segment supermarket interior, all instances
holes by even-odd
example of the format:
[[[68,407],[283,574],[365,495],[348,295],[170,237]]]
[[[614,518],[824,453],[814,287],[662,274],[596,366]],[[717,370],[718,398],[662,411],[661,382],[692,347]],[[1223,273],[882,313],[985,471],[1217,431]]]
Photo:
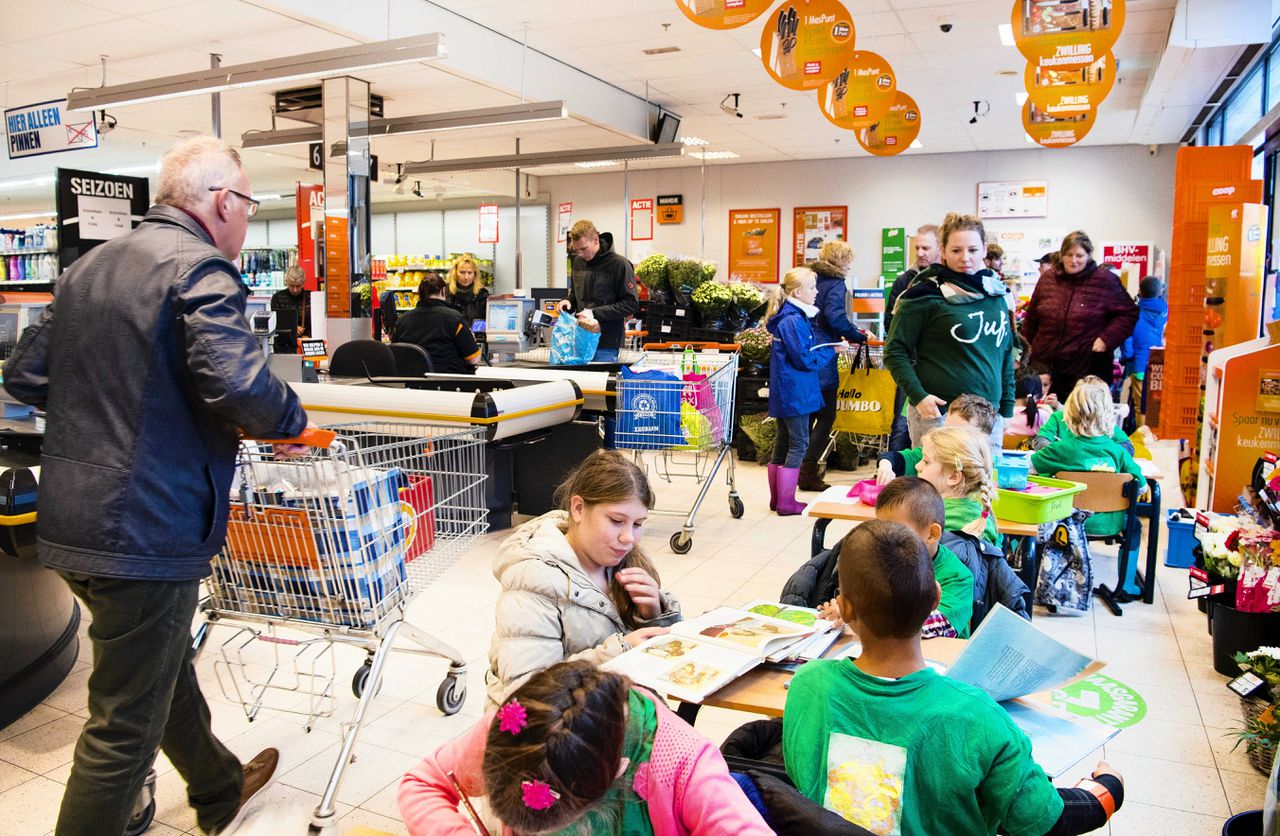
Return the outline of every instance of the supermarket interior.
[[[0,4],[0,74],[7,155],[0,177],[0,832],[10,834],[690,834],[1280,834],[1280,223],[1280,0],[384,0],[11,0]]]

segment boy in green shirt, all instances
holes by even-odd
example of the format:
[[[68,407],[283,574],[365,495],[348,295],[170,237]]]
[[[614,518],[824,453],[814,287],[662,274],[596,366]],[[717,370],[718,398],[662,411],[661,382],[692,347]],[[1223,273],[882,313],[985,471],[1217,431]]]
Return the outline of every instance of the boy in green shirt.
[[[939,603],[940,593],[924,543],[903,525],[878,519],[859,526],[846,538],[839,558],[841,614],[863,642],[858,659],[816,660],[805,665],[792,677],[783,718],[783,745],[786,770],[801,794],[876,834],[996,834],[998,830],[1016,836],[1071,836],[1100,828],[1123,801],[1123,782],[1104,762],[1076,788],[1056,790],[1032,757],[1030,742],[1001,707],[980,690],[942,676],[926,664],[921,650],[920,627]]]

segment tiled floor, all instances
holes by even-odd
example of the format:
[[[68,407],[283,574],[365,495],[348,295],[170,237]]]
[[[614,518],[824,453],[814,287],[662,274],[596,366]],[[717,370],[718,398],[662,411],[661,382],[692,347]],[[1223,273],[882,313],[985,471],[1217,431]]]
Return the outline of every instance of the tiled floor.
[[[1130,604],[1121,619],[1098,607],[1082,618],[1037,615],[1036,624],[1077,648],[1110,661],[1106,673],[1134,687],[1147,703],[1147,716],[1066,777],[1072,783],[1103,756],[1126,776],[1126,803],[1109,828],[1114,836],[1145,834],[1217,834],[1228,815],[1261,806],[1266,782],[1224,734],[1241,720],[1239,702],[1224,687],[1225,678],[1213,672],[1204,618],[1185,597],[1186,572],[1161,567],[1155,605]],[[481,541],[410,606],[410,621],[454,643],[470,661],[468,698],[459,716],[444,718],[435,707],[435,693],[446,666],[442,661],[398,654],[390,660],[384,685],[363,730],[337,799],[342,827],[361,825],[403,834],[393,801],[398,778],[416,759],[469,727],[480,715],[483,703],[482,678],[498,589],[489,564],[506,531]],[[777,595],[785,578],[808,556],[810,525],[806,520],[768,515],[764,469],[748,462],[737,469],[738,485],[748,510],[744,520],[730,518],[723,484],[714,485],[699,519],[691,553],[672,554],[666,542],[680,524],[676,517],[656,517],[646,531],[645,545],[658,564],[664,586],[680,598],[687,613]],[[244,759],[270,744],[282,750],[279,777],[250,833],[304,833],[308,812],[317,802],[334,763],[343,720],[355,705],[347,683],[360,660],[359,651],[341,647],[337,653],[339,713],[307,732],[300,716],[266,709],[253,723],[221,692],[214,666],[221,640],[231,632],[220,627],[200,660],[201,673],[217,733]],[[0,733],[0,830],[7,834],[41,836],[52,829],[83,717],[89,649],[85,642],[75,672],[46,702]],[[181,780],[163,757],[159,759],[157,834],[198,833]],[[751,715],[709,708],[699,717],[698,728],[717,742]],[[688,507],[693,493],[693,480],[655,481],[661,507]],[[1114,556],[1095,553],[1095,570],[1100,580],[1114,578]],[[856,475],[836,472],[832,481],[853,483]],[[829,542],[845,530],[832,524]]]

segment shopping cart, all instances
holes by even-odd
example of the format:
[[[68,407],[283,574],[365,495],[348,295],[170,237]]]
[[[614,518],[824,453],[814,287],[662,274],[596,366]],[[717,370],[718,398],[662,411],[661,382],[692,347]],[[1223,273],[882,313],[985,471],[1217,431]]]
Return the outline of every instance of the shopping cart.
[[[696,516],[721,465],[727,461],[726,477],[730,514],[741,519],[745,509],[735,484],[735,461],[729,447],[734,426],[734,404],[739,348],[736,344],[693,343],[650,343],[638,361],[620,373],[617,385],[617,420],[615,448],[632,451],[636,462],[642,466],[643,451],[659,451],[655,465],[660,476],[669,482],[673,476],[693,476],[702,486],[689,511],[655,509],[655,513],[685,516],[684,526],[670,538],[670,548],[677,554],[686,554],[691,548]]]
[[[877,456],[888,449],[889,433],[879,435],[845,432],[833,429],[818,463],[823,464],[834,450],[839,436],[844,434],[853,445],[857,466],[868,460],[874,461]],[[865,344],[866,358],[872,369],[883,369],[883,341],[872,339]],[[853,344],[837,350],[838,365],[842,371],[847,370],[851,364],[857,362],[859,353],[864,347],[860,344]]]
[[[336,644],[364,649],[367,657],[350,682],[358,702],[351,720],[343,726],[341,750],[311,825],[319,833],[335,821],[335,797],[369,706],[380,685],[384,664],[392,648],[445,658],[451,665],[436,694],[437,707],[447,716],[458,712],[466,697],[465,660],[457,650],[405,622],[405,610],[414,597],[449,568],[468,545],[486,532],[484,431],[409,424],[359,423],[334,426],[303,438],[313,449],[300,459],[276,460],[271,442],[242,441],[232,488],[226,546],[214,559],[197,646],[205,641],[210,627],[226,621],[239,628],[223,642],[213,668],[225,696],[240,703],[251,721],[264,707],[304,715],[308,732],[318,718],[332,716],[337,706]],[[316,636],[300,638],[280,633],[282,629]],[[407,639],[415,647],[395,647],[396,639]]]

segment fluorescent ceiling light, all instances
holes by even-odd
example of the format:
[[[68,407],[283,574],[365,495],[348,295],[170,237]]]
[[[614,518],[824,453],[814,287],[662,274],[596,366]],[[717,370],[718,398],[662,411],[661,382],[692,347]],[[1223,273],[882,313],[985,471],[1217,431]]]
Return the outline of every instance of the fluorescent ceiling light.
[[[1011,22],[997,25],[1000,41],[1002,45],[1011,47],[1016,45]]]
[[[145,102],[325,76],[331,76],[396,64],[440,59],[447,56],[442,36],[439,32],[261,61],[208,69],[124,84],[72,90],[68,95],[67,110],[84,110],[123,106]]]
[[[51,184],[55,181],[53,177],[41,177],[31,179],[0,182],[0,190],[7,190],[18,189],[33,186],[42,186]]]
[[[547,121],[568,118],[568,111],[563,101],[549,101],[403,117],[371,119],[369,125],[369,137],[374,138],[381,136]],[[247,131],[241,135],[242,148],[260,148],[319,142],[324,139],[321,127],[305,127],[301,128],[272,131]]]
[[[739,158],[740,155],[730,150],[716,150],[714,151],[691,151],[690,155],[694,157],[706,160],[728,159]]]
[[[1029,96],[1028,92],[1024,91],[1019,91],[1015,93],[1015,100],[1018,107],[1021,108],[1026,102]]]
[[[706,140],[695,136],[683,136],[678,139],[683,145],[691,147],[705,146],[710,143]]]
[[[253,199],[261,202],[266,201],[271,201],[284,199],[287,195],[279,194],[253,194]],[[293,198],[293,195],[288,195],[289,198]]]
[[[755,47],[750,51],[758,58],[762,58],[762,52],[759,47]]]
[[[24,213],[20,214],[0,215],[0,221],[6,221],[26,219],[47,218],[51,218],[55,216],[55,212],[51,210],[46,212]]]
[[[921,149],[925,147],[923,145],[917,137],[909,146],[909,148]]]
[[[403,167],[404,175],[428,175],[446,172],[525,168],[566,165],[585,162],[608,161],[617,162],[668,158],[682,156],[685,148],[679,143],[637,145],[515,154],[485,157],[413,162],[406,162]]]
[[[158,173],[159,169],[159,162],[146,165],[142,165],[110,169],[103,173],[117,175],[122,175],[142,173]]]
[[[581,162],[575,163],[576,167],[587,168],[600,168],[616,166],[620,164],[617,160],[602,160],[601,161]]]

